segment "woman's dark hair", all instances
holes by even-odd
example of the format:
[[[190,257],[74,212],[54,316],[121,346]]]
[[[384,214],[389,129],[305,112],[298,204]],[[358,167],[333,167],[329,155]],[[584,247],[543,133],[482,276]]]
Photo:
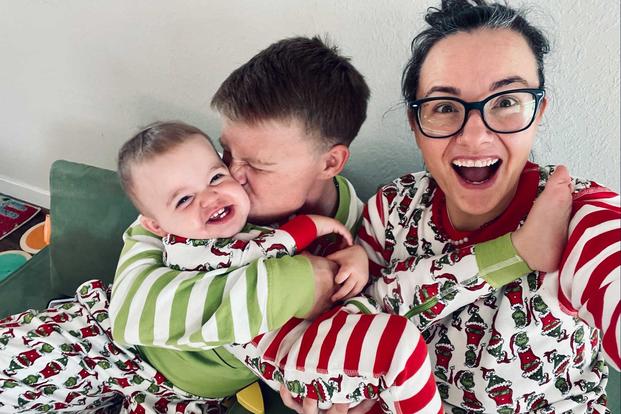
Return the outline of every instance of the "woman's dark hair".
[[[549,43],[541,31],[529,23],[521,12],[499,3],[488,4],[485,0],[442,0],[440,8],[430,7],[424,19],[431,26],[418,34],[413,40],[411,46],[412,56],[403,72],[402,79],[402,94],[407,101],[417,99],[416,94],[421,68],[428,53],[437,42],[450,35],[459,32],[468,32],[480,29],[510,29],[522,35],[526,40],[536,59],[539,82],[539,87],[544,89],[544,55],[549,52]]]

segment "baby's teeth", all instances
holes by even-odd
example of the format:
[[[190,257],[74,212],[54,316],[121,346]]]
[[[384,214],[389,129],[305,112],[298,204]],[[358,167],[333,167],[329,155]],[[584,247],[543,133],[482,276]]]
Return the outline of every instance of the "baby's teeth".
[[[216,218],[220,218],[224,213],[225,212],[225,208],[222,208],[219,210],[210,217],[212,219]]]

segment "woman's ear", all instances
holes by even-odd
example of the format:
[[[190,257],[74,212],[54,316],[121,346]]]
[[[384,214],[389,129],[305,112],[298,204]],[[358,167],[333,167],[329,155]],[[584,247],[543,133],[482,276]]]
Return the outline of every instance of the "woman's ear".
[[[547,107],[548,99],[545,95],[540,104],[539,109],[536,120],[537,124],[540,124],[544,113]]]
[[[408,122],[416,143],[419,148],[420,148],[420,139],[421,133],[417,133],[417,125],[416,121],[414,117],[416,116],[413,111],[409,110],[407,110],[407,114]]]
[[[408,109],[407,111],[407,115],[408,121],[411,131],[415,131],[416,125],[415,115],[412,111]]]
[[[326,152],[322,156],[323,166],[322,177],[328,179],[329,179],[341,173],[350,157],[350,152],[348,146],[341,144],[337,144],[333,146]]]
[[[165,237],[168,233],[163,230],[155,219],[141,215],[140,218],[140,222],[143,227],[149,231],[161,237]]]

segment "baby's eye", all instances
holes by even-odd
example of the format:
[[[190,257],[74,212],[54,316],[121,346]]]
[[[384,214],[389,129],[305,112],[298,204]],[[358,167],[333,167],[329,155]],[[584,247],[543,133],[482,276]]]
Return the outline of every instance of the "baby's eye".
[[[224,174],[220,173],[216,173],[211,179],[210,183],[212,184],[219,180],[220,178],[224,177]]]
[[[178,208],[190,203],[192,196],[183,196],[178,200],[176,206],[174,207]]]

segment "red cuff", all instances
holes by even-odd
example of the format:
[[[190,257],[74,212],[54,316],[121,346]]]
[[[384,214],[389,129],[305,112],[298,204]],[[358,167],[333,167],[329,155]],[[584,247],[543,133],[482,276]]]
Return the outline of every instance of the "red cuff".
[[[314,222],[307,215],[298,215],[281,226],[279,229],[285,231],[291,235],[295,241],[297,250],[300,251],[309,246],[317,237],[317,230]]]

